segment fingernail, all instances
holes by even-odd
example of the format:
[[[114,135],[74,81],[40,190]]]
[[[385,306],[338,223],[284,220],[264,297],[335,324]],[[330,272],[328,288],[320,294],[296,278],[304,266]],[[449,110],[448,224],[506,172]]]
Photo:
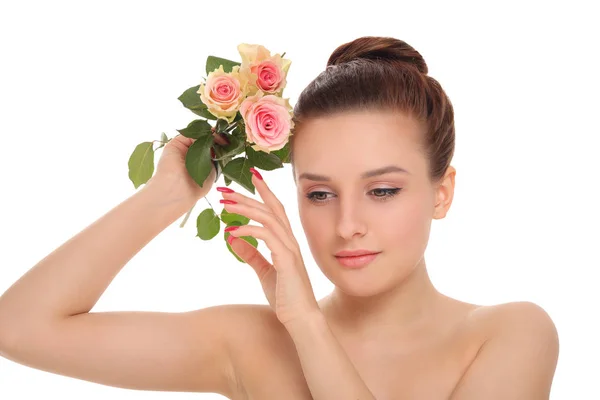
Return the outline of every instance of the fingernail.
[[[232,200],[226,199],[222,199],[221,198],[220,203],[225,204],[237,204],[237,202]]]
[[[257,177],[258,179],[263,180],[263,178],[259,172],[255,169],[252,167],[249,169],[251,173]]]
[[[235,236],[231,235],[229,235],[227,239],[228,244],[231,246],[232,244],[232,242],[235,238]]]
[[[227,193],[234,193],[235,191],[229,188],[225,187],[216,187],[217,191]]]
[[[226,228],[225,227],[224,232],[229,232],[235,230],[239,228],[239,226],[230,226]]]

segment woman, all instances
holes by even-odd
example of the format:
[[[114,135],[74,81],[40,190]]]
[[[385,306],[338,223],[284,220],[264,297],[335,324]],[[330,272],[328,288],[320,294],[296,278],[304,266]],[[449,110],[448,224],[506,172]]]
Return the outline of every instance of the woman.
[[[120,312],[89,312],[120,269],[144,246],[209,192],[216,175],[214,169],[201,188],[188,175],[183,160],[192,140],[178,135],[165,146],[155,174],[146,186],[43,259],[0,297],[0,355],[38,369],[112,386],[145,390],[215,392],[233,399],[464,399],[548,399],[558,355],[558,336],[552,320],[539,306],[528,302],[481,306],[452,299],[437,291],[429,279],[424,258],[432,219],[444,218],[452,202],[456,170],[450,165],[454,152],[453,106],[437,81],[427,75],[427,64],[414,48],[394,38],[364,37],[338,47],[329,58],[328,67],[301,93],[294,110],[295,129],[291,141],[293,175],[297,189],[300,218],[314,259],[336,289],[318,302],[315,298],[285,211],[256,170],[252,179],[263,202],[221,187],[225,209],[248,216],[257,223],[231,231],[230,243],[234,251],[256,270],[270,305],[222,305],[184,313]],[[265,241],[272,254],[273,266],[253,247],[235,236],[251,235]]]

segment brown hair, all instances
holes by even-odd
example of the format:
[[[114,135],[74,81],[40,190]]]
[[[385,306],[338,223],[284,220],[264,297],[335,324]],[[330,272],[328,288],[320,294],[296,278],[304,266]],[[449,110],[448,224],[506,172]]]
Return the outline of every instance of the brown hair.
[[[429,163],[429,175],[431,182],[438,182],[444,175],[453,157],[455,144],[454,114],[452,104],[439,83],[433,78],[427,75],[428,68],[421,54],[404,41],[389,37],[362,37],[337,47],[329,58],[326,69],[315,78],[302,92],[294,107],[293,118],[295,126],[290,139],[290,156],[293,169],[293,145],[295,134],[301,131],[302,124],[307,120],[340,112],[362,110],[385,110],[400,111],[422,123],[425,133],[422,144],[422,148]]]

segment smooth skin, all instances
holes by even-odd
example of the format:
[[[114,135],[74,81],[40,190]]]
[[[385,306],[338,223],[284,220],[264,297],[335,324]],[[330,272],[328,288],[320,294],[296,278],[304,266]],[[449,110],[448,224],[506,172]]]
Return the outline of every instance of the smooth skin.
[[[327,368],[348,358],[375,399],[548,399],[558,356],[558,336],[552,320],[540,306],[527,302],[482,306],[462,302],[438,293],[429,280],[423,255],[428,239],[431,220],[444,218],[451,205],[456,171],[451,167],[440,184],[432,185],[427,178],[427,165],[419,149],[419,128],[411,119],[387,112],[356,112],[317,119],[304,126],[295,143],[295,174],[301,223],[317,265],[335,285],[334,291],[317,303],[325,322],[290,333],[270,305],[221,305],[184,313],[133,312],[90,312],[105,289],[127,262],[159,233],[184,214],[210,190],[215,175],[209,176],[201,189],[186,175],[182,161],[193,140],[177,136],[166,145],[154,176],[148,184],[40,261],[0,297],[0,355],[31,367],[102,384],[131,389],[220,393],[232,399],[310,399],[328,384],[314,379],[309,386],[305,377],[328,376]],[[340,267],[332,254],[340,250],[358,248],[382,251],[377,260],[366,268],[353,272]],[[259,252],[239,240],[234,240],[233,249],[255,268]],[[392,164],[401,166],[410,173],[394,172],[362,179],[361,173]],[[382,201],[383,189],[402,188],[395,196]],[[314,198],[324,202],[312,203],[304,196],[318,191]],[[222,197],[241,200],[243,195],[235,192]],[[314,174],[329,176],[329,181],[316,180]],[[341,348],[345,356],[330,349]],[[299,179],[304,172],[314,175]]]

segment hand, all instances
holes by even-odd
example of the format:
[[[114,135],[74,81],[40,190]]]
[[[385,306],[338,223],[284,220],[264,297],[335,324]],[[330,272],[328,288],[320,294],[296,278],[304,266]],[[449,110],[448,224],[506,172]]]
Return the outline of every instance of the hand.
[[[263,225],[243,225],[229,231],[231,235],[228,239],[234,252],[254,269],[257,274],[269,303],[275,312],[280,322],[287,327],[320,312],[300,251],[298,243],[293,235],[291,227],[283,206],[277,198],[270,190],[262,179],[256,176],[252,168],[253,174],[252,181],[264,203],[250,198],[239,193],[222,193],[225,200],[233,200],[238,204],[225,204],[225,209],[229,212],[243,215]],[[269,263],[257,249],[242,239],[233,239],[239,236],[250,236],[263,241],[270,250],[273,264]]]
[[[185,159],[189,148],[196,140],[181,135],[177,135],[168,142],[164,147],[154,175],[148,182],[148,185],[159,186],[163,187],[169,195],[173,195],[176,199],[182,199],[191,205],[195,204],[199,199],[205,196],[210,190],[216,178],[216,171],[213,164],[210,174],[204,182],[202,187],[192,178],[187,170],[185,163]]]

